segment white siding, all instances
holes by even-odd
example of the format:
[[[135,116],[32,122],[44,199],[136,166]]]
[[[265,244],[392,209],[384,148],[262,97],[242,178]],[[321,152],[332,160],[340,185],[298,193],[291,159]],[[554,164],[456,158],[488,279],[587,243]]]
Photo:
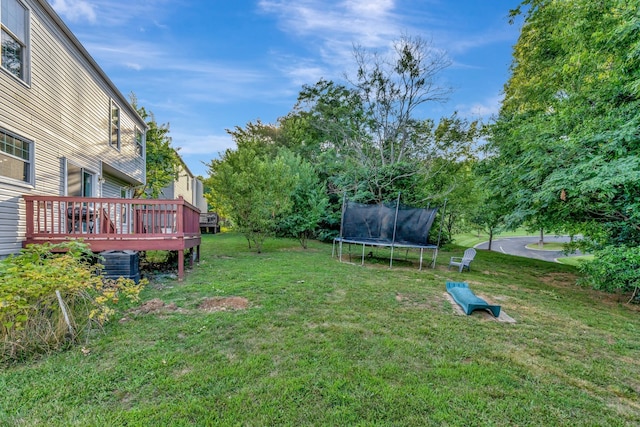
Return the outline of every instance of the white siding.
[[[25,217],[19,213],[24,212],[24,203],[21,197],[23,192],[18,188],[12,188],[0,183],[0,258],[20,250],[25,233]]]
[[[136,155],[134,128],[145,129],[145,125],[122,96],[68,31],[45,0],[23,0],[30,9],[30,87],[17,80],[0,68],[0,127],[33,141],[35,172],[34,186],[24,186],[0,177],[0,255],[18,250],[25,231],[23,203],[19,201],[22,194],[64,195],[62,158],[99,175],[106,165],[119,172],[119,179],[134,185],[143,183],[145,175],[145,158]],[[109,119],[112,98],[121,109],[121,151],[109,146]]]

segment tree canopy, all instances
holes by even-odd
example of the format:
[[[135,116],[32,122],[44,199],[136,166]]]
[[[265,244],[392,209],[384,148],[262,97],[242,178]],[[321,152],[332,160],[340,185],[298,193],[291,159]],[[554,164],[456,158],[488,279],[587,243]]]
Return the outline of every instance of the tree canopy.
[[[146,134],[146,185],[136,190],[135,197],[144,197],[157,198],[164,187],[165,187],[175,180],[179,171],[180,161],[177,151],[172,145],[172,141],[169,135],[169,124],[158,125],[152,112],[147,111],[145,107],[137,105],[137,100],[134,94],[130,94],[131,104],[148,126]]]
[[[527,0],[511,14],[515,18],[525,9],[522,31],[514,50],[511,76],[505,87],[505,97],[498,119],[492,128],[491,147],[497,157],[492,172],[494,190],[504,199],[512,212],[508,217],[511,224],[538,223],[553,231],[567,230],[571,233],[583,233],[593,249],[611,245],[640,243],[640,61],[640,17],[637,12],[637,3],[624,0]]]
[[[481,128],[477,121],[470,122],[455,115],[441,119],[439,123],[424,117],[424,104],[447,100],[450,89],[439,82],[439,75],[450,63],[445,53],[422,38],[405,36],[394,42],[392,52],[387,55],[357,47],[353,50],[357,72],[344,83],[322,80],[313,85],[306,85],[300,93],[294,112],[296,119],[304,118],[305,126],[314,129],[313,138],[316,142],[314,146],[323,152],[332,151],[345,167],[331,182],[338,191],[347,191],[359,200],[377,202],[394,199],[400,191],[411,195],[416,203],[426,204],[434,195],[414,191],[424,179],[438,171],[433,164],[443,157],[456,161],[463,152],[469,153],[469,148],[478,137]]]
[[[537,219],[553,228],[585,232],[594,237],[603,232],[610,241],[640,241],[640,199],[634,196],[640,189],[640,111],[638,107],[640,68],[639,19],[631,2],[618,0],[592,2],[588,0],[530,0],[523,3],[528,9],[521,35],[515,47],[510,79],[505,87],[505,99],[498,119],[493,128],[491,141],[500,163],[492,170],[496,184],[512,207],[511,222],[520,223]]]

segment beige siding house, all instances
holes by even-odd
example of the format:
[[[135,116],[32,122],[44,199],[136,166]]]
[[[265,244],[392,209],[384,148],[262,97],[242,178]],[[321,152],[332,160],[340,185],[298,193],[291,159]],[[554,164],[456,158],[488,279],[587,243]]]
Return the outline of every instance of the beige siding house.
[[[0,257],[16,252],[22,247],[26,228],[23,195],[66,196],[121,198],[131,197],[131,189],[145,182],[145,123],[58,16],[46,0],[0,0],[0,11],[2,54],[0,58]]]
[[[180,165],[177,179],[163,189],[160,194],[159,198],[164,199],[176,199],[181,197],[186,201],[199,209],[201,213],[207,213],[207,203],[204,197],[204,187],[202,181],[191,172],[180,156],[176,153],[180,161]]]

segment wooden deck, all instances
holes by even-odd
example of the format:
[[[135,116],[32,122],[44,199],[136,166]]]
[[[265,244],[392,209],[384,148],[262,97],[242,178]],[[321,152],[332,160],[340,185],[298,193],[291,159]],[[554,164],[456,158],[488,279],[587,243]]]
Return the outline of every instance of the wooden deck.
[[[90,245],[92,251],[99,252],[110,250],[178,250],[178,277],[181,281],[184,276],[184,250],[196,248],[196,259],[199,260],[201,239],[199,223],[200,212],[197,208],[180,198],[176,200],[99,198],[24,195],[26,214],[26,238],[22,246],[47,242],[57,243],[71,239],[82,239]],[[190,257],[191,264],[194,257]]]

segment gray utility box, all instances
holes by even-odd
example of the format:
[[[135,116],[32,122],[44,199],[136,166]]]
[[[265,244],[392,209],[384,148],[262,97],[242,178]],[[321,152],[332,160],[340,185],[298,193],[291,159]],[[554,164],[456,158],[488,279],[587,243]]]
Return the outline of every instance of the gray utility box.
[[[114,250],[101,252],[100,255],[103,259],[100,263],[104,266],[103,273],[104,278],[117,279],[121,277],[132,279],[137,283],[140,281],[139,253],[136,251],[127,250],[121,251]]]

